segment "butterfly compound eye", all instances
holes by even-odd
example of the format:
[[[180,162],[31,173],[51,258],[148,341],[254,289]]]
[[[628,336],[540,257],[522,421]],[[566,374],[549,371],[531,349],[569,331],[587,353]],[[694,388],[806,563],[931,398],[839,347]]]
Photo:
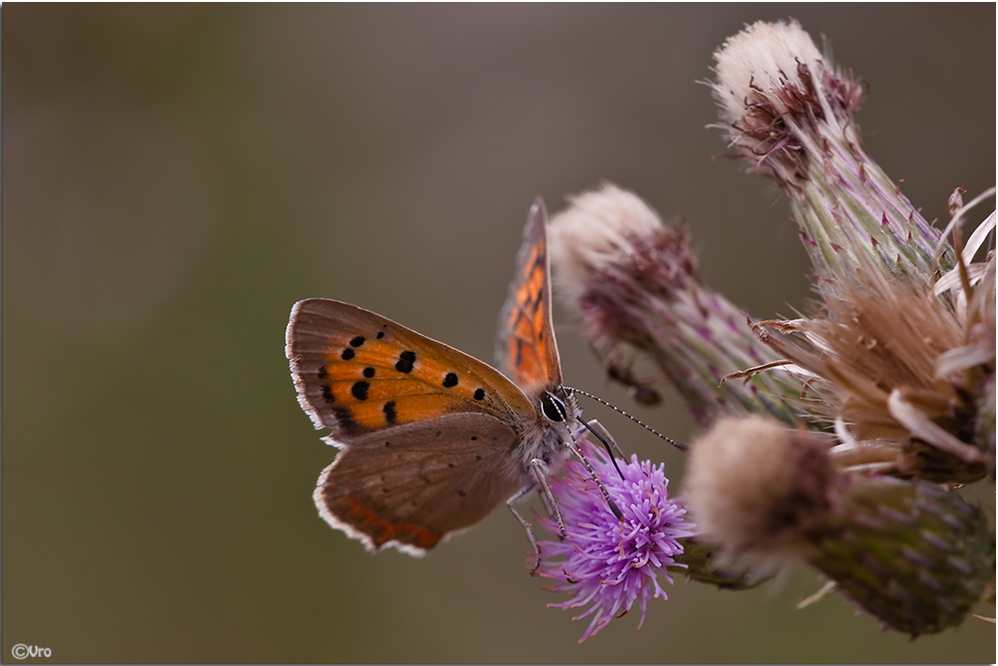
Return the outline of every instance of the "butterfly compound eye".
[[[545,391],[541,397],[542,410],[546,417],[553,422],[564,422],[567,418],[567,407],[561,399]]]

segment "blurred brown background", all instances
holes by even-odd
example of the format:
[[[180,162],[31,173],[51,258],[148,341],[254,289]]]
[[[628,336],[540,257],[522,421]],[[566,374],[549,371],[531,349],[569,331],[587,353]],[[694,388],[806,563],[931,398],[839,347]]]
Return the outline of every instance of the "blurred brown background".
[[[837,61],[870,82],[870,95],[859,116],[868,150],[930,219],[946,216],[946,198],[957,185],[975,194],[995,182],[995,5],[971,5],[257,5],[3,5],[3,376],[3,661],[16,643],[49,647],[54,661],[495,662],[994,662],[994,625],[971,618],[958,630],[916,640],[889,633],[836,597],[799,611],[793,606],[820,586],[814,574],[801,568],[759,590],[732,594],[677,580],[668,601],[654,600],[640,633],[637,610],[579,647],[584,624],[544,604],[560,600],[524,571],[525,537],[505,509],[420,561],[391,551],[374,557],[320,521],[310,499],[316,476],[334,458],[297,405],[282,348],[287,315],[296,299],[320,295],[358,303],[488,361],[526,211],[537,194],[558,210],[565,196],[609,179],[634,190],[668,219],[683,215],[693,229],[705,280],[757,316],[789,315],[808,298],[807,264],[782,197],[735,162],[711,159],[725,149],[707,87],[712,50],[747,21],[795,16],[814,37],[828,36]],[[693,426],[673,394],[660,409],[639,408],[604,380],[568,316],[556,313],[566,380],[609,398],[678,439],[689,439]],[[668,464],[676,491],[681,487],[683,457],[597,406],[586,406],[630,449]]]

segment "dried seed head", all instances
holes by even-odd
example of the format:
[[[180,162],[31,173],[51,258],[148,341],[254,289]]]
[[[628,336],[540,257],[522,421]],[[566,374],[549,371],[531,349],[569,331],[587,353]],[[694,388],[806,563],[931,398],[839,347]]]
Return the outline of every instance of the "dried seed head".
[[[820,136],[819,125],[828,125],[834,132],[852,131],[852,115],[859,108],[862,98],[862,89],[853,79],[834,70],[830,61],[823,58],[811,38],[795,20],[787,22],[757,22],[726,41],[715,54],[717,80],[713,87],[714,95],[720,107],[721,119],[729,125],[732,146],[761,165],[769,158],[779,164],[766,166],[784,170],[783,176],[806,173],[804,163],[820,154],[820,147],[807,145]]]
[[[750,161],[753,169],[774,180],[787,195],[800,228],[802,240],[814,263],[819,279],[853,279],[863,256],[875,256],[885,272],[924,277],[936,270],[935,247],[940,234],[928,224],[881,169],[862,149],[860,132],[854,118],[863,98],[863,89],[851,75],[834,67],[829,57],[820,54],[815,44],[796,21],[773,23],[757,22],[730,39],[715,53],[717,79],[711,85],[733,153]],[[945,269],[951,265],[952,256],[947,248],[939,262]]]
[[[661,233],[664,227],[657,213],[635,194],[609,183],[604,183],[598,188],[569,198],[570,206],[553,217],[550,226],[552,263],[559,268],[554,277],[556,285],[568,304],[577,306],[588,289],[593,276],[611,268],[625,258],[634,256],[645,240]],[[690,264],[681,268],[695,274],[696,268],[692,254],[685,259]]]
[[[808,404],[838,424],[837,432],[843,443],[832,451],[836,460],[905,478],[917,477],[938,482],[968,483],[984,478],[994,470],[993,435],[986,426],[994,411],[993,402],[985,396],[995,377],[994,317],[979,300],[995,301],[987,275],[993,274],[993,265],[970,298],[970,308],[956,309],[952,300],[938,295],[928,286],[912,285],[884,276],[872,266],[856,280],[824,289],[823,311],[813,318],[784,322],[759,322],[756,329],[772,326],[798,335],[785,338],[767,334],[761,336],[776,352],[817,377],[809,387],[822,399]],[[984,307],[984,321],[977,319]]]
[[[552,266],[558,293],[581,318],[588,341],[605,366],[609,377],[630,387],[636,399],[647,405],[660,399],[654,386],[667,377],[685,398],[698,421],[706,425],[718,414],[743,414],[762,410],[790,423],[795,419],[787,401],[797,399],[803,382],[786,371],[777,370],[742,381],[721,384],[725,374],[777,360],[773,352],[754,337],[741,310],[699,281],[696,263],[685,228],[663,225],[654,211],[635,195],[609,184],[570,199],[572,205],[552,217],[550,227]],[[650,377],[638,365],[657,369]]]

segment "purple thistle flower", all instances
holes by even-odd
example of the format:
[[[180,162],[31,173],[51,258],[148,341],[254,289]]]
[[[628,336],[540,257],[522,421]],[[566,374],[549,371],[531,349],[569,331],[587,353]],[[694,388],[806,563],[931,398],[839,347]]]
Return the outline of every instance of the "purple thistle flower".
[[[678,539],[694,535],[694,525],[685,519],[686,509],[668,497],[664,464],[654,465],[649,461],[639,462],[635,454],[628,463],[620,462],[623,480],[603,453],[588,442],[583,442],[582,450],[622,515],[621,520],[614,516],[592,477],[577,459],[566,461],[563,475],[549,479],[551,489],[564,520],[567,536],[563,541],[540,541],[542,561],[537,575],[557,581],[549,590],[574,594],[573,599],[548,605],[557,608],[576,608],[591,604],[588,610],[572,619],[594,616],[579,643],[600,631],[614,618],[627,612],[636,600],[640,600],[643,624],[648,600],[655,597],[668,598],[658,581],[660,574],[671,584],[673,580],[666,569],[670,566],[686,567],[673,559],[684,551]],[[554,534],[559,534],[556,521],[541,517],[541,523]]]

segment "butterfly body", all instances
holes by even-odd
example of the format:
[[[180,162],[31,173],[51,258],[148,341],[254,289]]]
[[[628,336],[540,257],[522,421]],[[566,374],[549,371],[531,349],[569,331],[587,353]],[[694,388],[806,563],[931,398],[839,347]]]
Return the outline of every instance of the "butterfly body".
[[[307,299],[294,305],[286,333],[286,351],[301,406],[316,427],[331,430],[324,440],[340,449],[334,462],[323,471],[313,495],[321,516],[332,526],[361,541],[372,551],[389,545],[414,555],[423,554],[444,538],[481,520],[499,503],[532,483],[537,466],[553,472],[565,458],[580,415],[574,399],[561,384],[561,373],[550,315],[550,296],[544,208],[539,200],[531,210],[518,263],[518,272],[501,318],[497,354],[502,372],[466,354],[358,306],[327,299]]]

